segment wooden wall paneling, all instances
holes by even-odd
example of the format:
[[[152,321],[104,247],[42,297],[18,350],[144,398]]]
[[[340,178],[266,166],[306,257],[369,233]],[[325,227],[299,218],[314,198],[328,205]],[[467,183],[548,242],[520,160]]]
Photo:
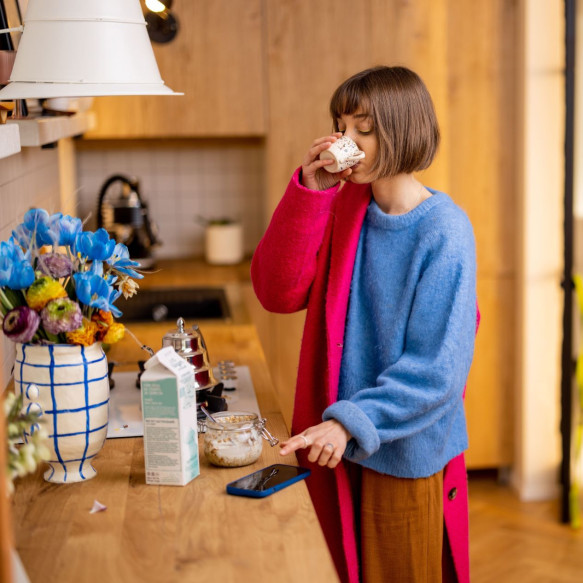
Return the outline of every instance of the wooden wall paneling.
[[[448,91],[447,13],[448,0],[418,0],[414,2],[403,2],[399,0],[371,0],[370,35],[371,60],[373,64],[393,66],[398,65],[407,66],[419,74],[427,86],[434,103],[441,131],[441,146],[431,167],[421,173],[419,178],[424,184],[447,192],[449,187],[449,114]]]
[[[277,2],[266,1],[264,5],[266,25],[268,100],[269,113],[267,147],[267,168],[268,218],[279,201],[294,169],[298,167],[313,140],[330,132],[333,125],[328,112],[329,101],[334,90],[342,81],[370,64],[368,53],[368,13],[365,2],[357,10],[349,0],[315,2],[308,0],[281,0]]]
[[[515,352],[515,337],[513,333],[516,328],[514,294],[516,284],[513,278],[480,277],[478,281],[478,295],[482,317],[482,323],[476,339],[475,356],[468,379],[465,402],[468,424],[469,448],[466,454],[467,465],[471,468],[496,468],[509,466],[513,460],[513,413],[515,409],[515,398],[513,387],[515,367],[511,357]],[[507,315],[509,319],[494,316],[497,314]]]
[[[213,0],[213,2],[193,1],[174,3],[174,12],[179,20],[180,29],[174,40],[167,44],[152,44],[162,79],[176,92],[184,92],[185,96],[113,97],[95,98],[94,110],[98,113],[97,129],[86,134],[86,138],[202,137],[213,136],[262,136],[265,131],[262,0]]]
[[[370,65],[368,36],[369,24],[368,1],[355,10],[354,3],[347,0],[313,2],[312,0],[281,0],[277,2],[265,1],[264,6],[266,29],[268,100],[269,117],[266,148],[267,188],[266,218],[270,218],[293,172],[300,164],[313,140],[330,132],[333,125],[328,112],[329,101],[334,90],[344,79]],[[286,423],[291,423],[300,344],[305,314],[301,313],[287,315],[270,315],[269,334],[275,347],[270,367]]]
[[[484,273],[510,273],[516,269],[515,247],[516,195],[512,176],[512,165],[516,163],[511,117],[513,93],[506,88],[513,85],[512,71],[502,64],[503,59],[513,60],[511,40],[505,38],[503,0],[495,0],[487,3],[451,2],[449,46],[450,50],[450,112],[452,193],[468,213],[474,225],[480,257],[479,268]],[[475,28],[463,25],[472,21],[480,22],[481,34],[477,34]]]
[[[475,230],[478,258],[478,286],[482,320],[468,389],[467,412],[471,443],[468,459],[469,467],[498,467],[512,462],[512,419],[515,370],[517,247],[516,237],[517,211],[516,165],[518,160],[513,123],[515,108],[515,68],[518,56],[515,44],[515,3],[508,0],[497,0],[486,3],[450,1],[448,15],[450,156],[451,195],[468,213]],[[472,22],[479,23],[479,28],[467,24]]]

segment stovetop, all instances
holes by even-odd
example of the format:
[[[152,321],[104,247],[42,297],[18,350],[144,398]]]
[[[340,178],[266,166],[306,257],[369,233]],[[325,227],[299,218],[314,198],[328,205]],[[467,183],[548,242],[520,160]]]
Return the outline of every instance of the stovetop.
[[[111,376],[115,386],[110,392],[108,433],[106,438],[134,437],[143,435],[143,421],[141,411],[140,389],[135,386],[139,370],[124,372],[119,372],[114,369]],[[227,409],[231,411],[249,411],[254,412],[261,416],[255,395],[254,387],[248,367],[234,365],[227,376],[219,367],[213,368],[216,378],[223,381],[225,388],[222,393],[227,405]]]

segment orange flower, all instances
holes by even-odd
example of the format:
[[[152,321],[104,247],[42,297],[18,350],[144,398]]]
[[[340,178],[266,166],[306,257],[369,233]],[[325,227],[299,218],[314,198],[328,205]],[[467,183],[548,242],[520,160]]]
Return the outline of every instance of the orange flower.
[[[123,338],[125,333],[125,326],[120,323],[114,322],[108,328],[107,332],[103,338],[103,342],[107,344],[112,344],[117,342]]]
[[[77,329],[66,334],[68,344],[76,344],[85,346],[89,346],[95,342],[98,330],[97,324],[84,318],[82,326]]]
[[[91,319],[97,326],[96,340],[102,341],[107,332],[109,327],[114,323],[113,315],[109,312],[99,309],[93,313]]]

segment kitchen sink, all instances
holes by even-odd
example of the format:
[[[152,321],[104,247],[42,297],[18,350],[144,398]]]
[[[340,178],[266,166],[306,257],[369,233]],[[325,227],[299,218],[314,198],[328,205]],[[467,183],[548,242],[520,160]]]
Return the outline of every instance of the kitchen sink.
[[[225,291],[222,287],[191,287],[187,288],[158,288],[140,289],[137,294],[126,301],[122,296],[115,305],[122,311],[121,322],[144,321],[156,321],[175,320],[180,317],[197,320],[208,319],[229,319],[231,315]]]

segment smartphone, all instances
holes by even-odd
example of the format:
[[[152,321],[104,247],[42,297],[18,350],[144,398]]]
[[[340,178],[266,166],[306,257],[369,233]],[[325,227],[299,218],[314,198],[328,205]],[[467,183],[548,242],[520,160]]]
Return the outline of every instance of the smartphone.
[[[231,482],[226,487],[227,494],[252,497],[265,497],[294,483],[307,477],[310,473],[309,469],[301,467],[282,464],[274,464]]]

